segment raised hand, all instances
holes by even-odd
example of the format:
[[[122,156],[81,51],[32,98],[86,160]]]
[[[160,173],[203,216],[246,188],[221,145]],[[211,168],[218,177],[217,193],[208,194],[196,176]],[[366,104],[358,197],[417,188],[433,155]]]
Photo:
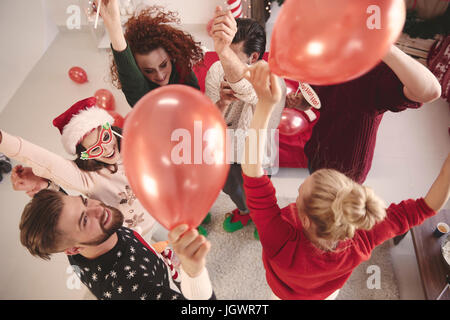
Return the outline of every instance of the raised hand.
[[[214,41],[214,45],[215,51],[219,54],[226,48],[230,46],[235,35],[237,31],[237,24],[230,10],[224,11],[219,5],[216,8],[211,30],[212,37]]]
[[[245,77],[253,86],[256,93],[258,97],[258,105],[264,104],[265,106],[269,106],[270,110],[276,103],[280,101],[282,95],[280,86],[278,80],[277,76],[271,73],[268,63],[265,61],[259,61],[248,68]]]
[[[19,191],[25,191],[28,196],[32,197],[39,191],[48,187],[48,180],[35,175],[30,167],[23,167],[20,165],[18,165],[13,168],[11,175],[11,179],[12,185],[14,190]]]
[[[93,14],[96,15],[97,11],[98,6],[99,8],[99,2],[101,1],[100,14],[100,15],[103,19],[104,22],[107,27],[110,25],[115,24],[120,24],[120,13],[119,2],[118,0],[95,0],[93,3]]]
[[[191,229],[186,225],[179,225],[170,231],[168,236],[169,242],[180,260],[183,270],[192,278],[199,276],[206,265],[206,257],[210,249],[210,243],[204,236],[200,235],[196,229]]]
[[[286,102],[285,107],[290,108],[295,108],[299,110],[304,111],[308,110],[312,107],[311,106],[305,99],[301,93],[295,94],[295,92],[292,92],[286,95]]]
[[[235,93],[230,86],[226,81],[222,81],[220,87],[220,99],[217,104],[218,105],[220,110],[222,111],[230,105],[233,101],[237,101],[239,99],[235,97]]]

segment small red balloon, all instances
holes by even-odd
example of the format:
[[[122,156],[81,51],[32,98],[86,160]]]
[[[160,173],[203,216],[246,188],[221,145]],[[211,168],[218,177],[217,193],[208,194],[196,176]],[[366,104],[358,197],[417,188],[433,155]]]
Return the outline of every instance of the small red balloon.
[[[115,110],[115,100],[113,95],[109,90],[105,89],[100,89],[96,91],[94,95],[97,100],[97,106],[107,110],[111,110],[111,111]]]
[[[80,67],[72,67],[68,72],[70,79],[77,83],[82,84],[88,81],[86,72],[85,71],[85,70]]]
[[[114,122],[113,126],[116,126],[123,129],[124,123],[125,123],[125,119],[118,113],[114,111],[108,110],[108,113],[114,118]]]
[[[308,122],[305,118],[301,112],[293,108],[285,108],[282,113],[281,120],[278,127],[280,134],[287,136],[292,136],[300,133],[305,131],[308,127]]]

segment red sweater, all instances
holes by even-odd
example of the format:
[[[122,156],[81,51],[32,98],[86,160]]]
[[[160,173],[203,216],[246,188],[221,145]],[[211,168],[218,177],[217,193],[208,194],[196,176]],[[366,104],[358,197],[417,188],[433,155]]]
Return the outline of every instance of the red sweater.
[[[366,74],[354,80],[337,85],[325,86],[313,86],[321,101],[320,118],[314,128],[310,139],[306,144],[304,150],[313,171],[323,168],[331,168],[343,173],[359,183],[363,183],[371,167],[376,141],[376,134],[384,112],[389,111],[398,112],[410,108],[419,108],[421,103],[414,102],[406,98],[403,92],[403,85],[396,75],[386,64],[382,62]]]
[[[294,203],[282,209],[278,207],[274,188],[269,178],[265,176],[258,178],[250,178],[243,174],[245,192],[251,217],[257,228],[263,249],[262,257],[266,272],[266,279],[273,292],[281,299],[324,299],[338,289],[342,288],[354,269],[361,263],[369,259],[374,248],[389,239],[404,233],[412,227],[420,224],[427,218],[435,214],[428,206],[423,199],[413,200],[405,200],[398,204],[391,204],[387,210],[387,217],[368,231],[358,230],[352,239],[341,241],[335,251],[331,252],[323,251],[312,245],[302,231],[302,226]]]

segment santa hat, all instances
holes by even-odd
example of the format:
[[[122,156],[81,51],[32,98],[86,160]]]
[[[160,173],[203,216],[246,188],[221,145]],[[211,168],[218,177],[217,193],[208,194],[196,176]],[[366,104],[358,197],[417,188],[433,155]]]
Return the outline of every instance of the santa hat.
[[[114,119],[106,110],[96,106],[96,97],[91,97],[77,102],[66,111],[53,120],[53,125],[58,128],[62,136],[62,142],[65,149],[68,153],[75,155],[76,153],[76,147],[86,135],[90,133],[94,129],[108,122],[112,126],[114,122]]]

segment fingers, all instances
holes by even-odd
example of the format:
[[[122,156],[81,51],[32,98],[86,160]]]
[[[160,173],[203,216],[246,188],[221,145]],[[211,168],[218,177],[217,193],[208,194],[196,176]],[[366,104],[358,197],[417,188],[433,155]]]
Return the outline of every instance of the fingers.
[[[223,24],[219,24],[217,25],[213,25],[211,29],[211,34],[212,32],[213,36],[218,37],[222,39],[229,39],[234,37],[234,31],[225,25]]]
[[[268,71],[270,74],[270,86],[272,94],[274,97],[278,97],[281,96],[281,88],[279,84],[278,77],[274,74],[269,71]]]
[[[185,224],[181,224],[183,225],[180,225],[171,230],[168,235],[168,239],[170,243],[176,243],[184,232],[188,230],[189,226]]]
[[[194,258],[197,254],[199,249],[202,248],[203,244],[206,243],[206,239],[204,236],[197,234],[197,235],[184,249],[184,251],[183,251],[186,256]],[[202,255],[197,255],[200,256]]]
[[[253,85],[262,88],[266,87],[267,88],[268,88],[270,79],[269,80],[270,70],[266,61],[259,61],[258,62],[248,68],[246,74],[249,73],[249,76],[246,77]]]
[[[204,258],[209,251],[210,247],[210,243],[206,239],[204,236],[200,235],[196,229],[191,229],[187,230],[188,226],[186,225],[182,225],[173,229],[169,234],[169,241],[177,254],[191,259],[200,259]]]
[[[237,24],[235,20],[230,11],[218,11],[219,5],[216,9],[215,15],[213,19],[213,24],[211,30],[212,36],[218,37],[223,40],[232,41],[237,30]]]
[[[218,26],[219,25],[223,25],[232,30],[236,29],[236,21],[232,17],[232,15],[230,19],[230,15],[226,14],[228,15],[224,15],[216,17],[213,24],[214,25]]]
[[[198,261],[202,259],[205,259],[207,255],[210,250],[211,246],[210,242],[205,239],[205,242],[202,243],[197,250],[193,256],[194,259]]]

